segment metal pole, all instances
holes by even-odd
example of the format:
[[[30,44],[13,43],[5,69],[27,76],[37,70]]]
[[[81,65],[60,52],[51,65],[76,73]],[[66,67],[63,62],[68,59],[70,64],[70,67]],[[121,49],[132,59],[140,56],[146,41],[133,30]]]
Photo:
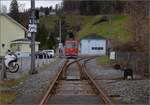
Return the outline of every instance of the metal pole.
[[[61,39],[62,41],[61,34],[61,17],[59,20],[59,52],[58,53],[60,58],[61,53],[60,55],[61,51],[60,53],[61,49],[61,41],[62,43]]]
[[[4,57],[2,55],[2,63],[1,67],[2,65],[1,70],[1,80],[3,80],[7,79],[7,73],[5,67],[4,61]]]
[[[30,74],[34,74],[38,72],[35,70],[35,32],[31,32],[31,70]],[[35,0],[31,0],[31,9],[32,13],[31,20],[31,24],[35,24]]]
[[[20,73],[22,73],[22,69],[23,59],[24,58],[20,57],[20,67],[21,65],[20,69]]]
[[[59,43],[61,43],[61,18],[59,21],[59,28],[60,26],[59,31],[59,35],[60,39]]]

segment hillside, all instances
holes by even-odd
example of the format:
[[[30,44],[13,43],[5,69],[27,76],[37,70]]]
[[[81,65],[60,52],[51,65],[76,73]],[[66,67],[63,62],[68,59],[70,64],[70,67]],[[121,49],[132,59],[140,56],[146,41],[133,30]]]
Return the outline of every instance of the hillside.
[[[70,29],[74,29],[78,26],[80,27],[80,31],[76,33],[76,38],[79,39],[85,36],[90,34],[91,33],[95,33],[102,36],[106,38],[110,38],[115,39],[122,42],[126,42],[130,40],[131,38],[132,40],[131,35],[127,30],[126,25],[128,18],[129,17],[123,16],[113,16],[112,19],[112,23],[111,21],[112,26],[110,25],[110,21],[106,20],[107,21],[101,21],[102,17],[102,16],[99,15],[95,16],[90,16],[70,15],[66,15],[65,18],[66,23],[69,25]],[[47,28],[47,29],[52,30],[54,29],[55,20],[59,19],[58,18],[57,16],[52,16],[50,17],[41,17],[40,20],[41,23],[44,23]]]
[[[124,16],[115,16],[112,18],[112,22],[110,24],[110,21],[104,21],[97,24],[95,24],[99,21],[100,21],[101,16],[97,16],[93,17],[93,19],[83,26],[81,30],[78,33],[78,39],[80,39],[82,37],[91,33],[95,33],[102,36],[106,38],[109,38],[116,39],[122,42],[126,42],[130,40],[131,38],[131,34],[128,32],[126,28],[126,24],[128,17]]]

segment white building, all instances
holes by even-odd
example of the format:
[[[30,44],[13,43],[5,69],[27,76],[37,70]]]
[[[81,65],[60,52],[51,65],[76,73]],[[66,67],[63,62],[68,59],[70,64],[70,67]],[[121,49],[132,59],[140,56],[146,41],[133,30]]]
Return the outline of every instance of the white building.
[[[106,55],[106,51],[107,47],[106,48],[107,44],[107,40],[104,38],[99,36],[93,35],[89,35],[91,36],[87,36],[81,39],[80,42],[80,51],[81,55]]]
[[[49,15],[53,15],[52,16],[57,14],[55,13],[57,12],[53,11],[49,13]]]
[[[45,11],[39,11],[39,16],[45,16]]]
[[[7,53],[8,49],[14,52],[18,52],[20,56],[25,57],[30,55],[31,54],[31,50],[30,45],[31,41],[25,37],[27,32],[29,31],[23,26],[19,23],[7,15],[2,13],[0,13],[0,57],[5,55]],[[40,42],[35,42],[35,50],[38,51]]]
[[[23,26],[12,18],[5,14],[1,13],[0,14],[0,56],[4,56],[8,50],[8,49],[11,50],[11,48],[10,48],[12,43],[11,42],[11,41],[19,39],[25,38],[25,34],[26,34],[28,30]]]

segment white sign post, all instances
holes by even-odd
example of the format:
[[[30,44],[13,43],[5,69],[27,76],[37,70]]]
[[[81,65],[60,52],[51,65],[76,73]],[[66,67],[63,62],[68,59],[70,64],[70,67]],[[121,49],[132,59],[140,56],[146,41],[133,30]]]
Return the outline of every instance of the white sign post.
[[[37,31],[37,25],[35,24],[29,24],[29,32],[32,33],[36,33]]]
[[[27,37],[30,38],[31,38],[31,34],[32,33],[28,32]]]
[[[111,60],[115,60],[116,55],[115,57],[115,51],[111,51],[113,52],[110,52],[110,58]]]

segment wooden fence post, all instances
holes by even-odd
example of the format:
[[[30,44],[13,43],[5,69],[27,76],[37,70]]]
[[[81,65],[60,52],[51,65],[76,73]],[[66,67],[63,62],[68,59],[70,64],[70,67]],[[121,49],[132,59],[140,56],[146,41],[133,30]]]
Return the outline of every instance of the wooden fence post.
[[[2,62],[1,75],[1,80],[3,80],[7,79],[7,74],[4,62],[4,55],[2,58]]]

